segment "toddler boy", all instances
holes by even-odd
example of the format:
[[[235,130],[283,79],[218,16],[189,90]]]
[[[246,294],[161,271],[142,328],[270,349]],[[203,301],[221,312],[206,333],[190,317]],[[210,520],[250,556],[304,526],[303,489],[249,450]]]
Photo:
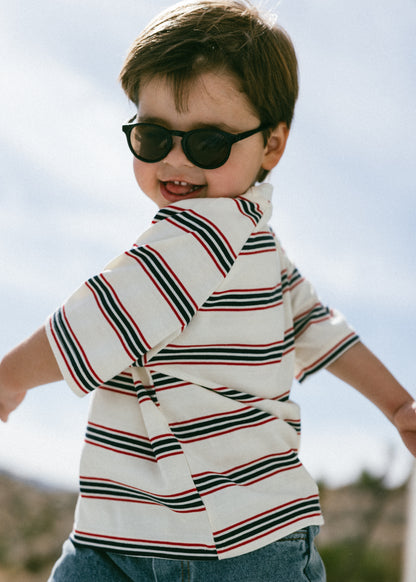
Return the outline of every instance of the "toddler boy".
[[[416,417],[413,399],[361,342],[340,314],[322,305],[312,287],[297,271],[268,227],[271,211],[271,186],[262,182],[284,154],[298,91],[296,55],[286,32],[262,18],[255,8],[241,1],[197,1],[178,5],[158,16],[135,41],[121,72],[122,87],[137,106],[137,115],[123,127],[133,158],[134,171],[140,190],[160,208],[150,228],[129,249],[79,288],[34,335],[5,356],[0,365],[0,415],[3,421],[20,402],[29,388],[63,378],[79,396],[93,392],[81,463],[80,492],[74,529],[51,576],[51,581],[88,580],[247,580],[323,581],[326,573],[312,541],[322,522],[317,487],[298,459],[300,420],[298,406],[290,400],[291,383],[325,367],[371,399],[396,426],[410,451],[416,453]]]

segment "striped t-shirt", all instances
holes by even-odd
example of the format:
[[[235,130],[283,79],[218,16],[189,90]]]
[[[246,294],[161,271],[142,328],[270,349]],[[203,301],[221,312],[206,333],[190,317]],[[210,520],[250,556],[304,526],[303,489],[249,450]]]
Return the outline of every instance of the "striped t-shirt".
[[[306,526],[322,524],[317,487],[298,459],[300,419],[298,406],[289,399],[294,376],[300,381],[331,362],[359,339],[340,314],[323,306],[312,288],[291,263],[268,227],[271,211],[271,185],[263,184],[236,198],[185,200],[159,210],[151,226],[129,250],[111,262],[103,272],[87,280],[46,323],[49,340],[65,380],[78,395],[93,393],[81,462],[80,491],[72,537],[73,543],[134,556],[186,559],[222,559],[250,552]]]

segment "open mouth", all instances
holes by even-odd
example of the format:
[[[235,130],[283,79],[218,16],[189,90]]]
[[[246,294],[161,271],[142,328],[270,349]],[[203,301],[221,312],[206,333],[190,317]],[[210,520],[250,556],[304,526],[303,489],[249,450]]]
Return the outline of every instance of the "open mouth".
[[[199,190],[204,186],[200,185],[196,185],[184,181],[174,180],[172,181],[167,181],[162,183],[167,192],[172,195],[177,196],[186,196],[191,194]]]

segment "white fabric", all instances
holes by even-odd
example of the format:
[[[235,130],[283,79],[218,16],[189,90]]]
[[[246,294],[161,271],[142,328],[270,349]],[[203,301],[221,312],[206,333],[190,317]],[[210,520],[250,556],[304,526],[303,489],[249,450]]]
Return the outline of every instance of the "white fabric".
[[[270,185],[256,186],[237,199],[190,199],[162,209],[134,247],[110,263],[104,272],[83,284],[50,319],[45,328],[64,378],[79,396],[94,391],[81,465],[81,490],[72,540],[77,543],[132,555],[185,558],[221,559],[251,551],[304,527],[322,523],[316,486],[297,458],[301,422],[297,405],[288,399],[294,376],[301,380],[332,361],[359,339],[341,315],[322,306],[313,289],[288,259],[267,225],[272,212]]]

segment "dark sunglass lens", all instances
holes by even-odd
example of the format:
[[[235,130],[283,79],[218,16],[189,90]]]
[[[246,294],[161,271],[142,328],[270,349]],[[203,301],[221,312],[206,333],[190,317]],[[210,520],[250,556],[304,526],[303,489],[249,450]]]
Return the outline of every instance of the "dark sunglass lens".
[[[144,124],[136,126],[132,131],[131,136],[131,144],[137,156],[145,161],[158,161],[167,155],[171,146],[170,134],[162,128],[151,125]]]
[[[190,156],[195,164],[207,169],[212,169],[221,166],[227,159],[230,151],[230,147],[224,135],[218,132],[210,130],[198,130],[186,137],[186,148]]]

